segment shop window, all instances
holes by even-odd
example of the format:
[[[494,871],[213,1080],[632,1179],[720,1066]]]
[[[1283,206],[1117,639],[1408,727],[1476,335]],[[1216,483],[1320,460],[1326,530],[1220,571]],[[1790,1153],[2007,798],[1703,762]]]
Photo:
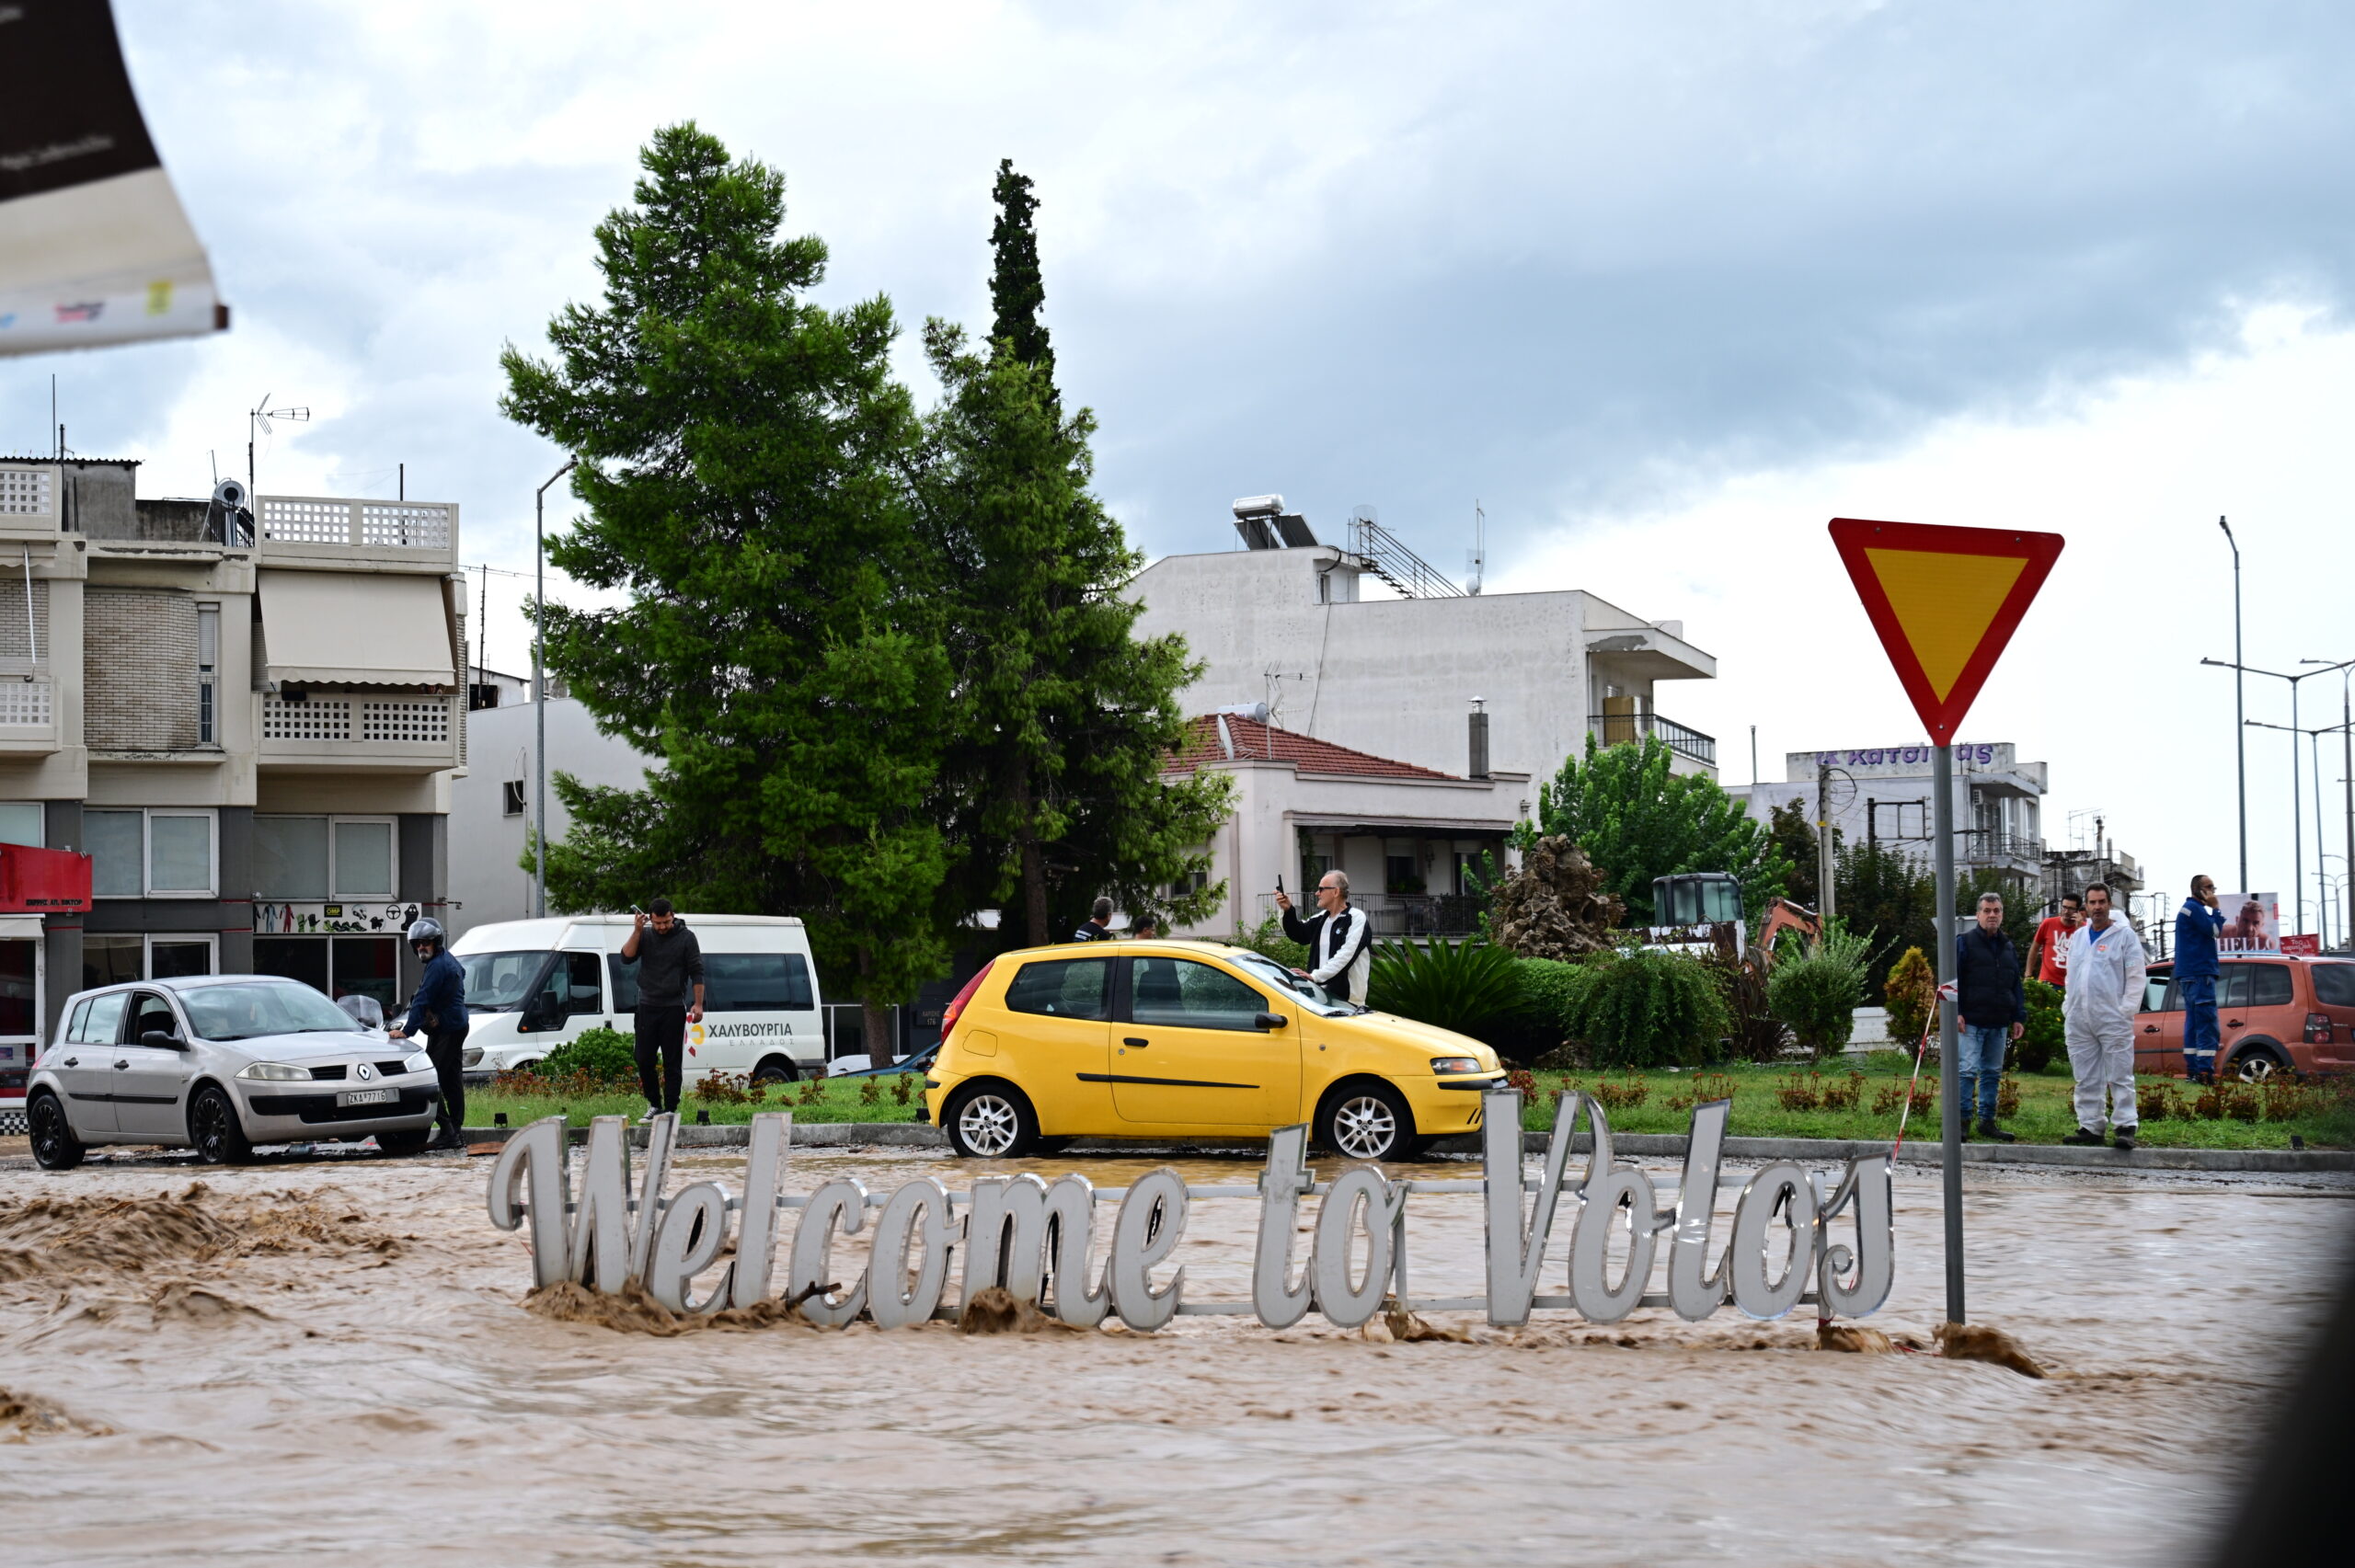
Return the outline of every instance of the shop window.
[[[45,813],[43,802],[0,802],[0,842],[39,847],[45,846]]]
[[[253,959],[255,973],[297,980],[327,994],[329,981],[327,959],[328,939],[320,937],[258,936],[253,941]]]
[[[144,938],[136,934],[98,934],[86,932],[83,940],[83,975],[80,988],[86,990],[144,979]]]
[[[172,979],[208,975],[213,972],[213,939],[206,936],[176,937],[155,936],[148,939],[148,973],[143,978],[154,979]]]
[[[337,1000],[352,994],[375,999],[389,1016],[403,1001],[398,971],[399,941],[392,937],[339,937],[330,938],[330,983],[327,993]]]
[[[37,1031],[34,941],[27,939],[0,941],[0,1036],[32,1036]]]

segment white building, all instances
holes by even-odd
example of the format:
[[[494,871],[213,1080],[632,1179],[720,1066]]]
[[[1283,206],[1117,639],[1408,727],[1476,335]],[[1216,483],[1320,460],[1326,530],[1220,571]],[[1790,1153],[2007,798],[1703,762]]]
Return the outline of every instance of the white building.
[[[1279,875],[1304,917],[1315,911],[1310,890],[1327,871],[1338,868],[1350,876],[1353,903],[1369,913],[1376,936],[1463,935],[1476,928],[1477,907],[1470,876],[1486,857],[1499,871],[1517,861],[1505,838],[1533,807],[1528,775],[1521,772],[1470,778],[1378,757],[1234,715],[1219,714],[1192,719],[1189,741],[1166,777],[1209,770],[1226,773],[1234,782],[1231,816],[1212,838],[1207,882],[1225,881],[1229,896],[1223,908],[1177,934],[1219,936],[1256,926],[1276,911],[1272,893]]]
[[[466,716],[471,770],[452,784],[449,825],[450,933],[454,938],[476,925],[533,917],[533,873],[521,864],[529,842],[528,825],[535,815],[534,758],[537,709],[527,700],[527,683],[494,674],[477,684],[496,689],[501,704],[478,709]],[[592,784],[641,790],[649,761],[620,739],[602,735],[579,699],[554,696],[546,704],[548,766],[547,807],[553,843],[564,840],[571,822],[552,782],[556,773],[569,773]]]
[[[1547,779],[1595,733],[1605,744],[1657,733],[1672,750],[1679,770],[1716,776],[1715,739],[1661,715],[1654,703],[1658,683],[1715,677],[1715,658],[1684,641],[1681,622],[1647,620],[1583,590],[1465,596],[1364,524],[1352,524],[1353,550],[1315,544],[1301,518],[1281,515],[1281,532],[1263,527],[1237,502],[1239,524],[1252,548],[1161,558],[1132,580],[1128,592],[1143,606],[1135,631],[1141,639],[1176,632],[1208,669],[1182,699],[1193,713],[1266,702],[1277,725],[1306,737],[1447,773],[1472,773],[1466,721],[1477,700],[1488,716],[1488,768]],[[1367,600],[1359,591],[1368,574],[1420,595]]]
[[[1786,802],[1800,801],[1811,825],[1816,820],[1819,786],[1824,788],[1833,827],[1849,847],[1878,842],[1927,864],[1934,859],[1933,794],[1936,777],[1934,747],[1916,745],[1786,752],[1785,782],[1758,782],[1750,788],[1749,810],[1762,822]],[[1956,860],[1961,870],[1990,869],[2003,872],[2026,887],[2041,884],[2045,856],[2040,805],[2048,787],[2048,764],[2017,761],[2014,743],[1959,743],[1954,746]]]

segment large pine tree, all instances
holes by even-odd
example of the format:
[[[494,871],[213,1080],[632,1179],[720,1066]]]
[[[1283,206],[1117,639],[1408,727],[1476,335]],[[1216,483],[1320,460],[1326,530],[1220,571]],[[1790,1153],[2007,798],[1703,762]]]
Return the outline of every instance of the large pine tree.
[[[505,350],[506,414],[580,456],[573,484],[588,514],[550,545],[550,560],[579,581],[624,596],[616,609],[543,608],[550,662],[604,731],[659,760],[641,791],[594,787],[557,776],[574,828],[549,853],[550,898],[562,907],[620,909],[663,891],[693,909],[803,915],[821,963],[863,1001],[869,1049],[889,1056],[888,1010],[947,966],[948,850],[937,812],[950,670],[904,476],[921,431],[910,397],[889,375],[894,315],[881,296],[830,311],[806,298],[822,278],[827,251],[816,237],[783,238],[784,178],[688,123],[661,130],[644,151],[635,207],[614,212],[595,231],[604,300],[567,306],[550,325],[551,361]]]
[[[1093,414],[1063,415],[1046,326],[1029,181],[1005,162],[996,179],[993,341],[976,352],[958,328],[936,321],[927,326],[926,350],[948,396],[931,419],[920,492],[952,613],[947,637],[959,674],[951,835],[965,853],[966,902],[1011,902],[1012,921],[1033,944],[1065,935],[1098,894],[1110,894],[1128,910],[1196,921],[1216,908],[1224,889],[1190,886],[1209,860],[1200,850],[1224,815],[1225,780],[1206,773],[1165,784],[1160,773],[1184,733],[1177,694],[1195,676],[1179,638],[1133,639],[1137,608],[1120,590],[1142,562],[1091,490]]]

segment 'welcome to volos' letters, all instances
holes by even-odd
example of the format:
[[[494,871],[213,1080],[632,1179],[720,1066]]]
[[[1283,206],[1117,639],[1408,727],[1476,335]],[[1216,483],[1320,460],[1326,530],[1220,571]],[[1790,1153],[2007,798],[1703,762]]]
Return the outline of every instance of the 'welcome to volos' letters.
[[[1396,1181],[1373,1165],[1356,1165],[1327,1184],[1311,1180],[1304,1126],[1277,1129],[1257,1186],[1189,1186],[1173,1168],[1152,1170],[1123,1191],[1098,1190],[1084,1175],[987,1177],[961,1195],[923,1177],[878,1200],[858,1181],[830,1179],[802,1198],[781,1191],[792,1118],[777,1112],[753,1117],[743,1199],[707,1181],[661,1198],[677,1132],[674,1115],[650,1118],[641,1175],[633,1187],[626,1122],[610,1116],[593,1121],[576,1194],[560,1116],[522,1128],[502,1150],[489,1175],[490,1220],[509,1231],[530,1220],[536,1284],[570,1280],[610,1294],[634,1279],[670,1310],[693,1313],[754,1305],[773,1296],[784,1211],[801,1211],[786,1251],[784,1292],[812,1322],[839,1327],[864,1314],[889,1329],[944,1315],[950,1265],[961,1249],[961,1296],[995,1285],[1078,1327],[1115,1315],[1132,1330],[1156,1330],[1179,1313],[1248,1313],[1279,1329],[1315,1310],[1344,1329],[1368,1322],[1392,1295],[1418,1310],[1482,1310],[1496,1326],[1525,1323],[1533,1309],[1570,1309],[1597,1322],[1615,1322],[1641,1306],[1668,1306],[1688,1321],[1706,1319],[1729,1301],[1752,1318],[1776,1319],[1809,1302],[1821,1317],[1869,1315],[1886,1301],[1894,1278],[1892,1168],[1886,1154],[1853,1159],[1834,1184],[1790,1161],[1766,1164],[1742,1185],[1727,1244],[1709,1261],[1729,1101],[1696,1106],[1675,1205],[1662,1210],[1648,1173],[1614,1157],[1604,1109],[1585,1094],[1563,1095],[1535,1180],[1522,1162],[1518,1093],[1501,1089],[1486,1096],[1484,1176],[1475,1181]],[[1407,1291],[1407,1202],[1413,1192],[1477,1190],[1485,1196],[1486,1295],[1419,1299]],[[1183,1265],[1162,1272],[1181,1242],[1191,1200],[1253,1197],[1261,1205],[1249,1301],[1188,1301]],[[873,1225],[870,1262],[855,1287],[838,1285],[833,1242]],[[1563,1206],[1570,1207],[1567,1293],[1540,1290],[1544,1263]],[[1583,1179],[1566,1184],[1576,1123],[1583,1112],[1592,1137]],[[1305,1258],[1295,1257],[1301,1199],[1321,1197]],[[724,1253],[730,1213],[740,1216],[735,1254],[699,1298],[696,1286]],[[1099,1201],[1118,1199],[1100,1268],[1095,1246]],[[1667,1290],[1649,1291],[1664,1234]],[[1832,1239],[1842,1216],[1852,1216],[1854,1245]]]

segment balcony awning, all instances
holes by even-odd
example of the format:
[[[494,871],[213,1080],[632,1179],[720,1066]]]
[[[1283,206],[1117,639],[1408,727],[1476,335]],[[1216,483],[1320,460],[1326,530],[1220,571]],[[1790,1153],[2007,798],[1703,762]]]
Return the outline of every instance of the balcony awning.
[[[456,680],[442,580],[439,577],[264,569],[259,572],[263,678],[272,682],[455,687]]]

